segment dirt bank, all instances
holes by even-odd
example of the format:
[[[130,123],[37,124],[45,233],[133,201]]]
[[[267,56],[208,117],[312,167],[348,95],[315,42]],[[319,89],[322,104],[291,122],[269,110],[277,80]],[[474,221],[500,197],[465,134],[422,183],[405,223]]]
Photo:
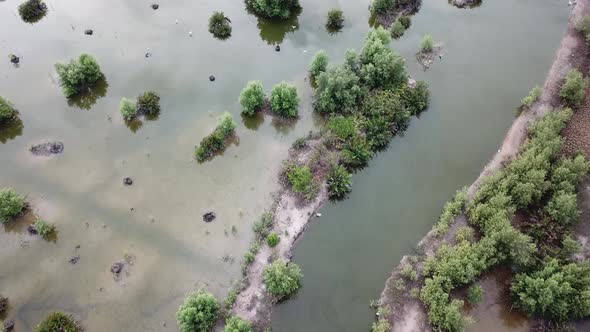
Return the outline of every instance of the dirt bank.
[[[504,162],[509,160],[517,154],[526,137],[526,128],[531,121],[544,115],[560,104],[559,90],[564,77],[569,70],[575,67],[587,73],[588,61],[588,48],[582,35],[575,30],[576,23],[583,15],[590,15],[590,0],[579,0],[577,5],[573,7],[565,35],[557,52],[555,60],[549,72],[543,87],[543,93],[528,111],[524,112],[515,120],[504,139],[498,151],[485,167],[479,176],[469,188],[467,196],[471,199],[485,178],[502,167]],[[391,311],[387,318],[391,324],[394,331],[430,331],[425,307],[419,300],[411,296],[411,287],[419,287],[424,281],[420,278],[412,284],[400,287],[402,268],[411,262],[411,256],[404,256],[399,264],[392,272],[381,295],[379,302],[380,307],[389,307]],[[456,231],[461,226],[467,224],[464,216],[459,216],[451,228],[444,237],[437,237],[432,230],[422,239],[418,245],[417,253],[422,256],[432,255],[438,248],[442,242],[453,243]],[[422,264],[419,260],[415,267],[417,271],[421,272]],[[574,117],[569,123],[573,123],[576,121]]]

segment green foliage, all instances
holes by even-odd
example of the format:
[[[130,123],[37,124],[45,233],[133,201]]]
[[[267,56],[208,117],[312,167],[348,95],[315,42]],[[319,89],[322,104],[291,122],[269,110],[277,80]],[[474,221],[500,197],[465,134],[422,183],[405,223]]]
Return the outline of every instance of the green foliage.
[[[330,131],[334,135],[340,140],[344,142],[358,135],[358,130],[356,122],[354,117],[346,117],[339,115],[329,118],[326,126]]]
[[[403,15],[399,17],[398,18],[396,21],[400,21],[406,30],[407,29],[411,26],[411,17],[408,15]]]
[[[257,112],[263,108],[265,103],[265,95],[263,87],[261,81],[249,81],[246,86],[242,91],[239,98],[239,101],[242,107],[242,114],[249,116],[253,116]]]
[[[268,236],[267,240],[267,244],[271,247],[275,247],[280,241],[280,237],[279,235],[275,233],[272,233]]]
[[[406,30],[406,28],[403,24],[400,19],[396,19],[392,25],[391,24],[390,30],[392,37],[396,39],[402,37]]]
[[[315,109],[318,113],[327,114],[331,113],[350,114],[355,111],[363,91],[360,85],[359,78],[349,66],[336,66],[328,69],[317,77],[316,99],[314,105]]]
[[[473,285],[468,289],[467,296],[467,300],[473,305],[480,303],[482,301],[484,292],[483,289],[480,285]]]
[[[422,39],[420,43],[420,51],[424,53],[429,53],[433,51],[434,49],[434,42],[433,37],[429,34],[425,34]]]
[[[542,88],[539,86],[535,86],[529,93],[526,97],[522,99],[521,104],[522,102],[522,107],[526,109],[530,108],[534,102],[538,100],[542,93]]]
[[[76,332],[82,332],[83,330],[77,322],[73,318],[69,313],[59,312],[53,312],[38,325],[35,327],[34,332],[55,332],[59,331]]]
[[[571,235],[567,235],[563,238],[562,243],[562,252],[565,257],[568,258],[581,252],[583,248],[581,244],[570,236]]]
[[[18,117],[18,112],[13,106],[11,102],[4,98],[0,96],[0,124],[2,124],[10,122],[17,119]]]
[[[296,292],[300,287],[301,279],[303,276],[299,267],[293,263],[288,264],[282,260],[277,260],[263,270],[263,276],[267,291],[279,299],[285,298]]]
[[[147,91],[141,95],[137,98],[137,111],[143,114],[154,115],[160,113],[160,98],[155,92],[151,91]]]
[[[135,102],[127,98],[122,98],[120,104],[120,110],[121,114],[126,121],[129,121],[133,119],[137,114],[137,107]]]
[[[389,10],[394,8],[394,0],[373,0],[373,1],[370,8],[373,15],[379,14],[383,14]]]
[[[369,32],[366,38],[360,57],[360,61],[362,65],[361,72],[361,76],[365,84],[371,88],[395,89],[407,82],[407,76],[405,68],[405,61],[399,54],[391,50],[389,46],[391,39],[391,33],[379,26],[378,28]]]
[[[293,192],[303,195],[306,199],[311,200],[317,195],[318,187],[317,183],[314,181],[312,172],[308,166],[302,166],[292,165],[287,171],[287,176],[290,184],[291,184]]]
[[[587,263],[560,265],[557,260],[553,259],[543,264],[540,270],[529,273],[522,273],[515,276],[511,289],[517,308],[530,315],[536,314],[554,320],[562,322],[571,319],[578,319],[590,315],[590,267]]]
[[[257,15],[268,18],[273,18],[288,19],[296,9],[300,8],[298,0],[246,0],[246,3],[249,9]]]
[[[229,38],[231,35],[232,29],[229,18],[225,16],[223,12],[219,12],[215,11],[209,20],[209,32],[213,34],[216,38],[223,39]]]
[[[384,318],[380,318],[377,322],[373,322],[371,329],[371,332],[387,332],[391,331],[391,325],[388,320]]]
[[[184,303],[179,308],[176,314],[178,326],[181,332],[209,332],[213,327],[218,317],[220,306],[216,298],[210,293],[200,289],[198,292],[191,294],[186,297]]]
[[[404,266],[400,273],[401,273],[402,277],[403,277],[411,281],[416,281],[418,277],[416,270],[415,270],[411,264],[408,264]]]
[[[466,187],[458,191],[457,191],[452,201],[447,202],[443,208],[442,212],[437,223],[434,228],[435,230],[435,234],[439,236],[445,234],[455,220],[455,219],[463,210],[465,206],[467,199],[467,189]]]
[[[576,28],[579,31],[585,35],[586,42],[590,45],[590,16],[586,15],[577,23]]]
[[[237,125],[233,119],[232,115],[228,112],[224,112],[219,118],[217,127],[212,133],[204,138],[196,150],[196,157],[199,162],[202,162],[212,157],[216,153],[224,149],[226,145],[227,138],[233,134]]]
[[[298,114],[299,98],[295,87],[283,81],[273,87],[270,98],[271,106],[272,110],[277,114],[284,117],[291,118],[295,118]]]
[[[390,90],[377,90],[368,95],[365,99],[360,111],[363,116],[363,128],[365,132],[367,140],[372,150],[379,150],[385,147],[393,137],[394,133],[398,130],[402,130],[406,128],[410,117],[410,113],[405,108],[398,94]]]
[[[258,240],[262,240],[268,236],[273,226],[274,222],[274,218],[273,214],[269,212],[264,212],[260,220],[253,225],[253,230]]]
[[[334,8],[329,11],[327,15],[327,19],[326,26],[329,30],[338,30],[342,29],[344,20],[343,11],[339,9]]]
[[[46,237],[51,234],[55,231],[55,225],[52,224],[45,221],[41,219],[37,219],[33,225],[33,227],[42,237]]]
[[[552,219],[556,221],[562,225],[568,226],[573,224],[578,220],[581,213],[577,205],[577,194],[563,191],[559,191],[552,196],[545,207],[545,211]]]
[[[465,241],[469,242],[473,242],[474,238],[474,229],[468,226],[462,226],[457,230],[456,237],[456,242],[461,242]]]
[[[226,322],[226,324],[223,331],[226,332],[253,332],[254,330],[251,323],[237,316],[231,316]]]
[[[0,223],[7,223],[20,216],[23,212],[27,205],[23,197],[19,196],[14,189],[10,188],[3,188],[0,192]]]
[[[297,150],[302,149],[307,146],[307,143],[305,138],[297,138],[292,145],[292,148],[297,149]]]
[[[47,10],[47,5],[43,1],[39,0],[27,0],[18,7],[19,14],[23,20],[28,23],[32,23],[44,16]]]
[[[345,197],[351,191],[352,183],[352,177],[346,169],[346,168],[340,165],[333,165],[330,170],[327,176],[327,183],[329,195],[331,199],[340,199]]]
[[[71,60],[68,64],[56,63],[55,67],[60,79],[64,94],[68,98],[87,91],[97,83],[100,79],[104,77],[96,60],[92,56],[85,54],[81,54],[78,59]]]
[[[350,170],[360,169],[366,166],[373,155],[373,153],[370,148],[370,146],[365,139],[359,137],[348,141],[344,145],[342,151],[342,160],[345,167]]]
[[[327,54],[324,50],[319,50],[315,55],[311,62],[309,70],[310,74],[312,77],[316,77],[320,74],[326,71],[328,66],[329,60],[329,58]]]
[[[569,106],[575,107],[579,107],[584,97],[586,85],[586,83],[581,73],[576,69],[571,69],[568,73],[562,86],[560,91],[560,95]]]
[[[423,81],[417,81],[413,87],[408,86],[404,88],[401,96],[405,107],[408,112],[412,115],[418,115],[422,112],[428,107],[430,94],[427,83]]]

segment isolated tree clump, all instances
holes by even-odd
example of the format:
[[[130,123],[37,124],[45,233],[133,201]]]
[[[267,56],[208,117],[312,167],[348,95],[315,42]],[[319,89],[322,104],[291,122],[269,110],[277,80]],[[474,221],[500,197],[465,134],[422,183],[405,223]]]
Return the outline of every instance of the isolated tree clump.
[[[247,7],[253,12],[257,15],[263,17],[267,18],[271,18],[288,19],[296,10],[300,8],[299,1],[297,0],[246,0]]]
[[[328,12],[327,17],[326,28],[333,31],[337,31],[343,28],[343,24],[344,20],[343,11],[340,9],[332,9]]]
[[[121,99],[120,106],[120,112],[123,117],[126,121],[129,121],[133,119],[137,114],[137,107],[136,102],[130,99],[124,97]]]
[[[60,79],[64,94],[68,98],[80,93],[86,92],[96,84],[100,79],[104,77],[96,60],[92,56],[85,54],[81,54],[78,59],[71,60],[68,64],[56,63],[55,67]]]
[[[147,91],[141,95],[137,99],[137,111],[142,114],[153,115],[160,113],[160,98],[155,92],[151,91]]]
[[[213,327],[218,317],[220,306],[216,298],[210,293],[203,290],[200,290],[187,296],[183,304],[179,308],[176,315],[178,326],[181,332],[209,332]]]
[[[425,34],[422,39],[420,45],[420,51],[424,53],[429,53],[433,51],[434,49],[434,41],[433,37],[429,34]]]
[[[560,95],[565,101],[569,106],[576,107],[580,106],[584,96],[586,85],[586,83],[581,73],[576,69],[571,69],[568,73],[562,86],[560,91]]]
[[[266,286],[266,290],[271,294],[281,300],[295,293],[301,285],[301,280],[303,276],[299,267],[294,263],[287,263],[280,259],[275,261],[264,269],[263,274],[264,282]]]
[[[265,103],[265,95],[263,87],[261,81],[249,81],[246,86],[242,91],[240,95],[239,99],[242,109],[242,114],[249,116],[253,116],[257,112],[263,108]]]
[[[299,98],[297,94],[297,90],[294,86],[287,83],[283,81],[273,87],[270,98],[271,108],[273,112],[281,116],[288,118],[295,118],[298,114]]]
[[[345,197],[351,191],[352,187],[352,177],[350,173],[346,169],[346,168],[340,165],[333,165],[330,170],[327,177],[327,182],[329,195],[331,199],[341,199]]]
[[[231,316],[226,322],[223,332],[253,332],[254,330],[251,323],[237,316]]]
[[[395,1],[393,0],[373,0],[373,1],[370,7],[371,13],[374,15],[378,14],[382,14],[389,10],[394,8]]]
[[[40,235],[43,237],[47,237],[55,231],[55,225],[52,224],[47,222],[42,219],[38,218],[33,225],[33,227],[38,233]]]
[[[32,23],[38,20],[46,14],[47,10],[47,5],[43,1],[39,0],[27,0],[18,7],[19,14],[24,22]]]
[[[59,331],[68,332],[82,332],[83,330],[79,323],[75,321],[73,317],[69,314],[62,312],[53,312],[38,325],[35,327],[34,332],[55,332]]]
[[[11,102],[4,98],[0,96],[0,124],[3,124],[8,123],[17,119],[18,117],[18,112],[14,107]]]
[[[231,22],[229,18],[225,16],[223,12],[214,12],[212,16],[210,17],[209,22],[209,32],[213,34],[217,38],[221,39],[225,39],[230,37],[232,31]]]
[[[20,216],[23,212],[27,206],[25,199],[17,194],[15,190],[11,188],[3,188],[0,192],[0,223],[7,223]]]
[[[311,77],[316,77],[320,74],[326,71],[328,66],[329,60],[329,58],[327,54],[324,50],[319,50],[315,55],[311,62],[309,70]]]
[[[196,150],[195,154],[198,161],[202,162],[212,157],[217,153],[225,148],[229,137],[234,134],[237,125],[233,119],[232,115],[228,112],[224,112],[219,118],[217,126],[211,134],[203,138]]]

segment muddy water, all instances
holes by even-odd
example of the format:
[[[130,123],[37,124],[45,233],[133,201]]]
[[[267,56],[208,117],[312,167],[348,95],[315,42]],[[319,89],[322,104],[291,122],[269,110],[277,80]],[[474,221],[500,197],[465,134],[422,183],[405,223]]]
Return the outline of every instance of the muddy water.
[[[394,139],[389,148],[372,161],[368,169],[355,175],[352,196],[346,201],[324,206],[320,220],[311,226],[295,249],[294,258],[304,271],[303,287],[295,298],[281,305],[275,310],[273,328],[279,331],[365,331],[369,329],[373,315],[368,302],[378,297],[391,270],[405,253],[410,253],[417,242],[430,229],[445,201],[451,198],[455,190],[474,181],[481,169],[495,152],[514,118],[519,101],[536,84],[542,84],[552,62],[566,25],[568,10],[567,2],[553,0],[531,1],[484,1],[482,6],[472,10],[460,10],[448,5],[446,1],[425,1],[420,12],[413,19],[412,26],[403,38],[393,44],[408,60],[410,74],[431,84],[431,109],[413,121],[405,136]],[[437,60],[427,72],[423,73],[412,57],[423,33],[431,33],[436,40],[443,40],[446,51],[441,61]],[[519,331],[526,328],[517,316],[506,316],[504,310],[490,310],[470,329],[474,331]]]
[[[367,31],[366,4],[355,1],[335,2],[302,1],[303,13],[282,25],[259,20],[246,12],[242,1],[161,1],[159,10],[152,10],[148,1],[92,0],[46,0],[50,13],[34,26],[21,21],[15,11],[19,1],[0,1],[0,19],[3,33],[0,39],[0,93],[13,102],[21,113],[22,124],[0,135],[0,186],[11,186],[27,196],[35,213],[56,224],[59,233],[53,243],[25,234],[23,225],[0,230],[0,292],[12,301],[8,319],[15,319],[19,331],[28,331],[51,310],[67,310],[81,318],[88,331],[176,331],[174,314],[187,291],[204,286],[222,298],[239,272],[239,262],[251,238],[250,226],[269,204],[277,186],[275,175],[292,142],[316,126],[311,110],[311,89],[306,79],[306,68],[314,53],[321,47],[340,58],[348,46],[357,46]],[[268,116],[245,122],[240,118],[237,97],[248,80],[260,79],[267,90],[283,79],[297,86],[301,99],[300,118],[295,125],[280,124]],[[94,55],[108,80],[92,98],[67,103],[56,81],[53,64],[78,56],[82,51]],[[198,164],[193,160],[194,146],[215,127],[216,117],[227,109],[238,121],[239,142],[209,163]],[[162,112],[157,120],[145,120],[128,128],[117,111],[121,97],[134,97],[146,90],[155,90],[161,95]],[[228,41],[215,40],[207,31],[207,21],[213,10],[223,10],[232,21],[233,35]],[[335,5],[341,5],[349,17],[343,32],[332,36],[323,29],[326,11]],[[55,139],[65,142],[64,154],[48,158],[32,158],[28,146]],[[117,282],[109,271],[111,265],[128,255],[135,261]],[[218,218],[208,225],[202,221],[202,214],[213,209]],[[22,57],[18,68],[8,62],[9,52]],[[132,177],[133,186],[123,186],[123,177]],[[67,261],[78,254],[81,258],[74,266]],[[95,30],[92,36],[83,35],[86,28]],[[274,44],[281,43],[281,52],[275,52]],[[213,83],[207,78],[217,76]]]

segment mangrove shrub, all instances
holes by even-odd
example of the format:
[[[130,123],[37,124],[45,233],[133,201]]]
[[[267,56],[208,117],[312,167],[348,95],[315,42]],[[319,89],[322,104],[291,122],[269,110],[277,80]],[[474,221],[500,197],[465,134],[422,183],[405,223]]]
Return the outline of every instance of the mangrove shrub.
[[[268,18],[272,18],[287,19],[299,8],[300,8],[298,0],[246,0],[247,7],[253,12],[257,15],[263,17]]]
[[[30,23],[34,22],[38,20],[45,15],[47,9],[47,5],[43,1],[39,0],[27,0],[18,7],[19,14],[24,21]]]
[[[396,19],[392,25],[391,24],[390,30],[392,37],[396,39],[402,37],[406,30],[406,28],[403,24],[400,19]]]
[[[75,95],[86,91],[97,83],[100,79],[104,77],[96,60],[91,56],[87,54],[81,54],[78,59],[71,60],[68,64],[56,63],[55,67],[60,79],[63,90],[66,97],[71,97]]]
[[[400,97],[396,92],[389,90],[377,90],[367,96],[361,108],[361,113],[364,117],[363,126],[364,127],[367,141],[373,150],[379,150],[385,147],[392,138],[396,130],[403,129],[407,126],[411,114],[406,110]]]
[[[412,115],[418,115],[428,107],[430,94],[427,83],[423,81],[417,81],[413,87],[406,87],[403,91],[401,97],[407,111]]]
[[[407,76],[405,68],[405,61],[398,53],[393,51],[389,46],[391,39],[391,33],[379,26],[378,28],[369,32],[360,55],[360,61],[362,65],[361,74],[364,82],[371,88],[396,88],[407,82]]]
[[[5,188],[0,191],[0,222],[5,223],[9,222],[18,217],[22,214],[27,205],[23,197],[19,196],[14,189],[10,188]]]
[[[4,98],[0,96],[0,124],[4,124],[12,121],[17,119],[18,117],[18,112],[14,107],[11,102]]]
[[[350,173],[346,169],[346,168],[340,165],[333,165],[330,170],[327,176],[327,183],[329,195],[331,199],[340,199],[346,196],[351,191],[352,187],[352,177]]]
[[[342,161],[345,167],[351,170],[354,170],[362,168],[366,166],[373,155],[369,145],[364,138],[358,137],[346,142],[343,147],[342,152]]]
[[[46,237],[51,234],[55,231],[55,226],[52,224],[45,221],[41,219],[37,219],[33,225],[33,227],[38,233],[40,235],[43,237]]]
[[[420,43],[420,51],[424,53],[429,53],[433,51],[434,49],[434,42],[433,37],[429,34],[425,34],[422,39]]]
[[[562,86],[560,91],[560,95],[568,105],[575,107],[579,107],[583,99],[585,93],[586,83],[581,73],[576,69],[571,69],[568,73]]]
[[[267,244],[271,247],[275,247],[280,242],[280,238],[278,234],[276,233],[272,233],[268,235],[267,240]]]
[[[584,34],[587,43],[590,44],[590,16],[586,15],[577,23],[576,28],[579,31]]]
[[[394,0],[373,0],[373,1],[370,8],[372,14],[382,14],[389,10],[394,8]]]
[[[468,289],[467,296],[467,300],[473,305],[480,303],[482,301],[484,292],[483,289],[480,285],[473,285]]]
[[[312,199],[317,193],[318,188],[313,178],[313,174],[308,166],[302,166],[292,165],[287,171],[287,177],[292,187],[293,192],[297,193],[302,195],[308,199]]]
[[[154,115],[160,113],[160,98],[154,91],[149,91],[144,93],[137,98],[137,111],[143,114]]]
[[[202,162],[212,157],[216,153],[224,149],[227,143],[228,137],[234,134],[235,128],[237,126],[230,112],[225,112],[219,117],[217,126],[211,134],[202,139],[199,146],[196,150],[196,157],[199,162]]]
[[[134,101],[124,97],[121,99],[120,106],[120,112],[123,117],[126,121],[129,121],[133,119],[137,114],[137,106],[135,102]]]
[[[344,116],[338,115],[330,118],[327,123],[326,126],[329,130],[339,141],[345,142],[354,137],[358,135],[358,131],[357,124],[355,118],[351,116],[346,117]]]
[[[273,112],[281,116],[288,118],[293,118],[297,117],[298,113],[299,98],[295,87],[283,81],[273,87],[270,98],[271,108]]]
[[[210,293],[200,289],[199,291],[186,297],[185,301],[179,308],[176,315],[178,326],[181,332],[209,332],[213,327],[218,317],[220,306],[216,298]]]
[[[280,259],[275,261],[264,269],[263,274],[264,282],[266,286],[266,290],[271,294],[279,299],[282,299],[288,297],[297,291],[301,284],[301,279],[303,276],[299,267],[294,263],[287,263]]]
[[[330,113],[351,114],[356,110],[357,104],[362,94],[362,90],[360,85],[359,78],[348,66],[341,65],[327,69],[317,77],[317,85],[314,106],[315,110],[319,113],[326,114]]]
[[[324,50],[319,50],[315,55],[311,62],[309,70],[310,74],[312,77],[316,77],[320,74],[326,71],[328,66],[329,58],[327,54]]]
[[[34,330],[34,332],[54,332],[58,331],[77,332],[82,332],[83,330],[81,327],[74,319],[71,315],[63,312],[53,312],[38,325]]]
[[[229,18],[225,16],[223,12],[219,12],[215,11],[209,20],[209,32],[213,34],[217,38],[221,39],[225,39],[231,36],[232,29]]]
[[[226,332],[253,332],[254,330],[251,323],[237,316],[231,316],[228,320],[227,318],[226,324],[223,331]]]
[[[242,91],[239,98],[239,101],[242,108],[242,114],[249,116],[253,116],[257,112],[263,108],[265,103],[265,96],[263,87],[261,81],[249,81],[246,86]]]
[[[534,102],[538,100],[538,99],[541,95],[542,91],[541,87],[537,86],[535,86],[529,93],[526,97],[521,100],[522,107],[526,109],[530,108]]]
[[[327,17],[326,28],[329,30],[333,31],[337,31],[341,29],[342,29],[344,20],[343,11],[339,9],[332,9],[328,12]]]

